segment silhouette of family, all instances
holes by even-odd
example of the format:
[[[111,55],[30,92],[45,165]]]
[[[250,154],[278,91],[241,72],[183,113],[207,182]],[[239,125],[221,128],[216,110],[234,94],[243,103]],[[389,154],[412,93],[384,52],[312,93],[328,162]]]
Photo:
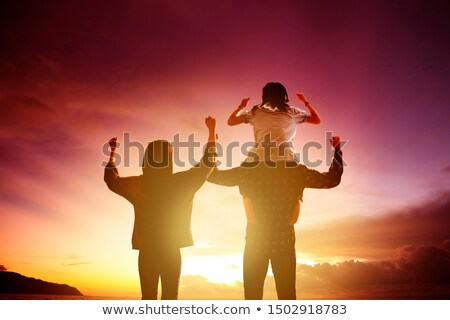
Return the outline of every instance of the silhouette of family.
[[[332,188],[339,185],[343,171],[342,155],[339,137],[331,137],[330,142],[334,150],[334,158],[328,171],[321,173],[300,163],[293,147],[297,124],[303,123],[320,124],[320,116],[301,93],[296,96],[306,106],[306,111],[288,105],[288,94],[283,84],[270,82],[263,87],[262,102],[247,112],[249,98],[245,98],[228,119],[229,126],[245,123],[253,125],[255,145],[249,152],[247,158],[240,166],[220,171],[216,166],[216,120],[210,116],[204,120],[208,131],[208,142],[200,162],[187,171],[173,173],[173,149],[168,141],[159,140],[149,143],[145,152],[142,165],[143,174],[139,176],[121,177],[113,162],[117,146],[117,137],[109,141],[111,152],[104,174],[104,179],[109,189],[123,197],[133,204],[135,214],[132,241],[132,248],[140,251],[138,261],[142,299],[157,299],[158,284],[161,279],[162,299],[177,299],[181,268],[180,248],[192,246],[191,219],[193,200],[196,193],[206,181],[223,186],[238,186],[243,200],[247,221],[243,265],[244,299],[262,299],[264,283],[270,262],[274,276],[278,299],[296,299],[296,258],[294,225],[298,220],[304,188]]]

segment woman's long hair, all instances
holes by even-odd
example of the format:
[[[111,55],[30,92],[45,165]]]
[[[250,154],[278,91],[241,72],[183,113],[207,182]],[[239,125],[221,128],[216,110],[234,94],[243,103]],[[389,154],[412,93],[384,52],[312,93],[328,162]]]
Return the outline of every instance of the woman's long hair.
[[[157,140],[148,144],[143,160],[142,166],[143,174],[142,186],[144,193],[153,193],[158,191],[158,189],[164,189],[165,185],[170,183],[170,179],[173,172],[173,162],[170,142],[163,140]]]
[[[287,92],[285,87],[281,83],[275,82],[269,82],[263,87],[262,94],[262,103],[263,105],[268,102],[274,107],[278,107],[279,111],[287,111],[289,107],[286,103],[289,101]]]

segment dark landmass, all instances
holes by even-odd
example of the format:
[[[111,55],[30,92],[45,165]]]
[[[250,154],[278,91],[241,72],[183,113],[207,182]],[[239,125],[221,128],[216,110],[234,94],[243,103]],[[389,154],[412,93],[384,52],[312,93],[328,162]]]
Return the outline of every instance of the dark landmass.
[[[55,295],[63,295],[84,296],[78,289],[72,287],[65,284],[59,284],[47,282],[39,279],[32,278],[26,277],[20,274],[13,272],[4,271],[0,271],[0,294],[32,294]]]

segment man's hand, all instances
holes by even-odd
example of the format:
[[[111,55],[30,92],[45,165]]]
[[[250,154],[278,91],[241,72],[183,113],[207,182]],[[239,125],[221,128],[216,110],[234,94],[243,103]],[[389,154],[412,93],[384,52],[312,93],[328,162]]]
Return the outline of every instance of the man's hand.
[[[301,93],[296,93],[296,95],[299,101],[303,103],[305,105],[306,105],[308,101],[306,100],[305,96]]]
[[[249,97],[247,98],[242,99],[241,103],[238,107],[238,109],[243,110],[246,108],[250,99]]]
[[[340,149],[340,137],[338,136],[334,136],[330,138],[330,141],[334,149]]]
[[[116,149],[118,144],[117,143],[117,137],[114,137],[110,139],[109,144],[110,147],[112,151]]]
[[[216,127],[216,119],[210,116],[209,115],[206,119],[205,117],[205,123],[207,127],[210,131],[215,131]]]

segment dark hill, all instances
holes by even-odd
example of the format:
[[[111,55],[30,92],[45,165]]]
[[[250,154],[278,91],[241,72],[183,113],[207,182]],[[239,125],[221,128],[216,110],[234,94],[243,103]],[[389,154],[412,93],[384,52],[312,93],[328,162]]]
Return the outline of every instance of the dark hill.
[[[4,271],[0,271],[0,294],[34,294],[57,295],[73,295],[82,296],[81,292],[75,288],[64,284],[60,284],[52,283],[33,278],[26,277],[20,274],[13,272]]]

